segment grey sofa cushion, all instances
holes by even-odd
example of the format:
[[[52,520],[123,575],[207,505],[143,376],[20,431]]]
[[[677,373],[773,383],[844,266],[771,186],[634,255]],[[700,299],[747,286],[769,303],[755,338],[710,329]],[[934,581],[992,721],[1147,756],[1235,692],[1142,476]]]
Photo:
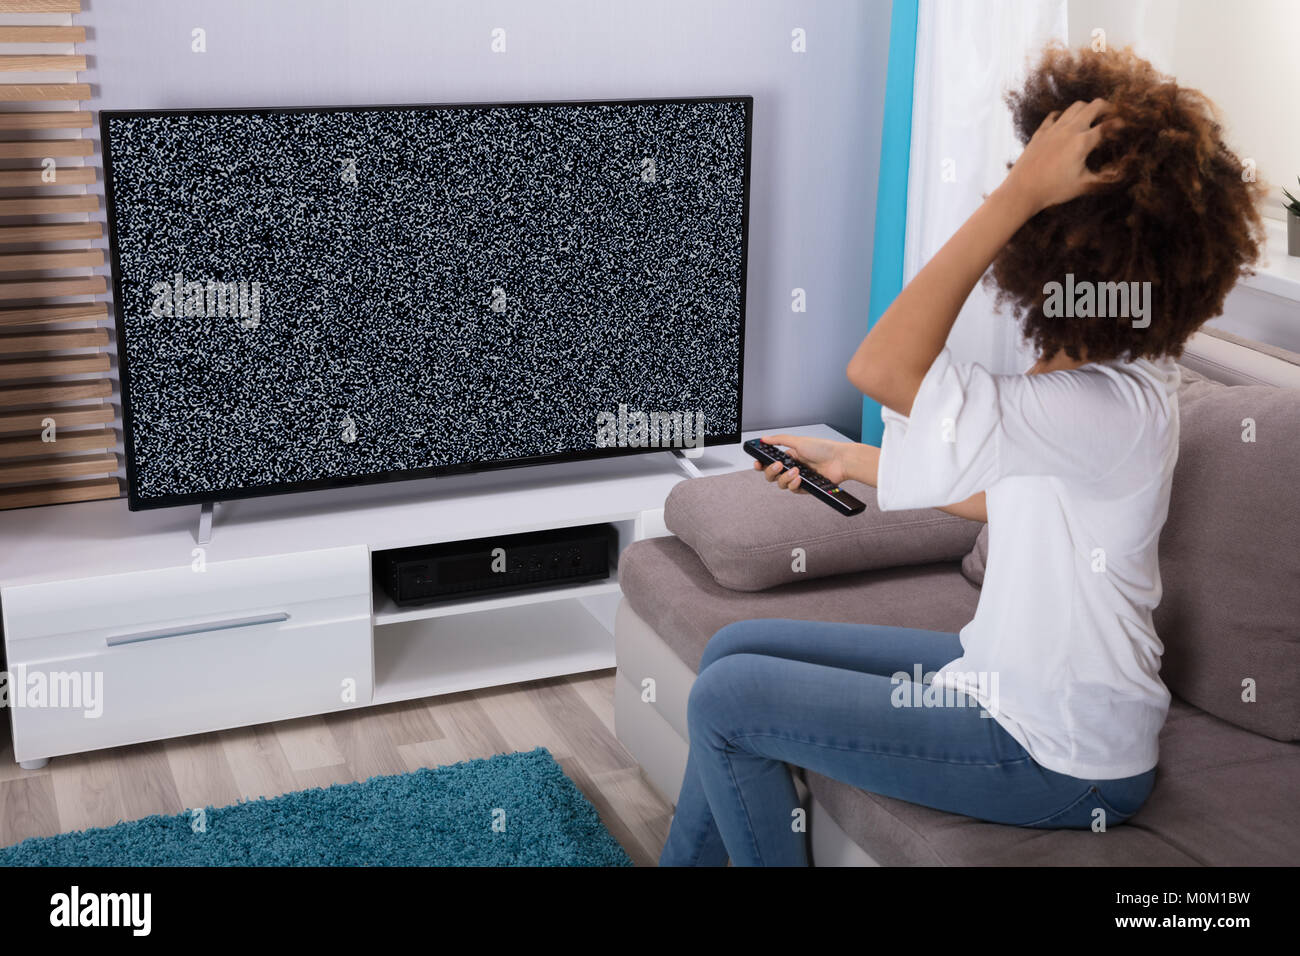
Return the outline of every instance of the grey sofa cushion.
[[[1300,390],[1262,386],[1229,386],[1188,375],[1180,394],[1180,453],[1173,484],[1169,514],[1160,539],[1160,561],[1163,595],[1154,620],[1164,646],[1161,677],[1173,693],[1222,719],[1282,741],[1300,739],[1300,565]],[[1246,419],[1254,422],[1255,442],[1242,441]],[[1243,682],[1253,683],[1255,702],[1243,700]]]
[[[858,622],[957,632],[972,618],[980,593],[961,576],[955,563],[856,573],[782,586],[759,592],[742,592],[723,587],[714,580],[692,549],[673,536],[637,541],[622,552],[618,574],[625,599],[687,665],[696,670],[708,640],[722,627],[738,620],[774,617],[807,620]]]
[[[961,559],[970,549],[982,525],[933,509],[880,512],[873,487],[846,481],[844,488],[867,504],[864,513],[848,518],[808,495],[793,494],[767,482],[759,472],[751,470],[685,481],[676,485],[666,500],[664,516],[667,528],[689,545],[719,584],[737,591],[758,591],[794,582],[860,571]]]
[[[989,536],[988,525],[984,524],[971,551],[962,559],[961,568],[963,576],[975,586],[982,587],[988,556],[988,542]]]
[[[873,794],[809,771],[803,774],[810,790],[845,832],[883,865],[1183,865],[1237,866],[1294,865],[1300,858],[1300,827],[1296,826],[1295,796],[1300,789],[1300,745],[1279,742],[1236,728],[1174,697],[1160,740],[1160,761],[1154,790],[1145,805],[1128,821],[1105,832],[1027,829],[985,822]]]

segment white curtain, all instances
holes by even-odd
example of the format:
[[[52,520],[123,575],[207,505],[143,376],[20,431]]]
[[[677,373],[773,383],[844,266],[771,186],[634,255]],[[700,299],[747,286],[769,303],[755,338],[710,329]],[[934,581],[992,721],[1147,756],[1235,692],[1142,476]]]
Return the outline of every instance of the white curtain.
[[[918,17],[903,278],[908,282],[1004,178],[1007,164],[1020,150],[1003,97],[1006,91],[1019,85],[1033,59],[1050,39],[1067,40],[1067,0],[999,0],[990,3],[967,0],[921,0]],[[956,360],[980,363],[993,372],[1022,372],[1033,362],[1011,315],[994,313],[992,297],[981,284],[976,286],[947,340]]]

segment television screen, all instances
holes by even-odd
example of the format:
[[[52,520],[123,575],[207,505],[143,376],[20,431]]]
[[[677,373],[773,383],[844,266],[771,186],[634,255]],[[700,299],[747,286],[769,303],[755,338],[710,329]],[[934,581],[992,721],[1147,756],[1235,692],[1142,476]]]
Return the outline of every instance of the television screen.
[[[751,99],[736,97],[500,105],[102,112],[102,131],[130,506],[137,509],[516,465],[739,440],[740,433]]]

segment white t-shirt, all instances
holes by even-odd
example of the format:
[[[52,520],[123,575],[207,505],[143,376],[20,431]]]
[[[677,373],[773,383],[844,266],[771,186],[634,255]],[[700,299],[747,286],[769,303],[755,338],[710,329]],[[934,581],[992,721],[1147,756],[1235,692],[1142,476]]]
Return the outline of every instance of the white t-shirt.
[[[972,697],[1045,768],[1084,779],[1115,779],[1140,774],[1155,766],[1170,695],[1158,676],[1163,647],[1153,628],[1152,613],[1161,596],[1157,541],[1166,517],[1178,443],[1178,368],[1171,359],[1092,363],[1077,369],[1036,375],[995,375],[976,364],[954,364],[946,348],[927,372],[908,418],[885,408],[877,503],[882,510],[945,506],[986,491],[990,547],[976,616],[959,634],[964,655],[938,671],[934,681]]]

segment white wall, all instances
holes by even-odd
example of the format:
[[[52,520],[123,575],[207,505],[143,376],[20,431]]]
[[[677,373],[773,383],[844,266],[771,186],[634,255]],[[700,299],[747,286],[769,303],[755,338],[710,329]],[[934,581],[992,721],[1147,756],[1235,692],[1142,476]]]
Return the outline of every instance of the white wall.
[[[844,365],[865,331],[890,10],[890,0],[819,0],[815,3],[753,0],[349,0],[90,0],[80,21],[92,30],[87,45],[99,108],[175,108],[226,106],[329,105],[599,98],[748,93],[756,98],[752,177],[744,424],[748,429],[822,420],[856,436],[860,423],[860,397],[843,376]],[[806,289],[808,312],[791,314],[791,289]],[[491,30],[506,28],[506,53],[491,53]],[[191,52],[191,30],[206,29],[207,53]],[[791,30],[806,30],[807,53],[791,52]]]
[[[1295,0],[1069,0],[1071,46],[1087,45],[1093,28],[1105,29],[1110,47],[1132,46],[1160,69],[1175,76],[1182,85],[1202,90],[1223,112],[1229,142],[1241,157],[1255,159],[1261,178],[1268,182],[1277,201],[1267,203],[1263,212],[1271,218],[1282,219],[1281,185],[1300,197],[1300,122],[1296,121],[1297,102],[1300,98],[1300,3]]]

